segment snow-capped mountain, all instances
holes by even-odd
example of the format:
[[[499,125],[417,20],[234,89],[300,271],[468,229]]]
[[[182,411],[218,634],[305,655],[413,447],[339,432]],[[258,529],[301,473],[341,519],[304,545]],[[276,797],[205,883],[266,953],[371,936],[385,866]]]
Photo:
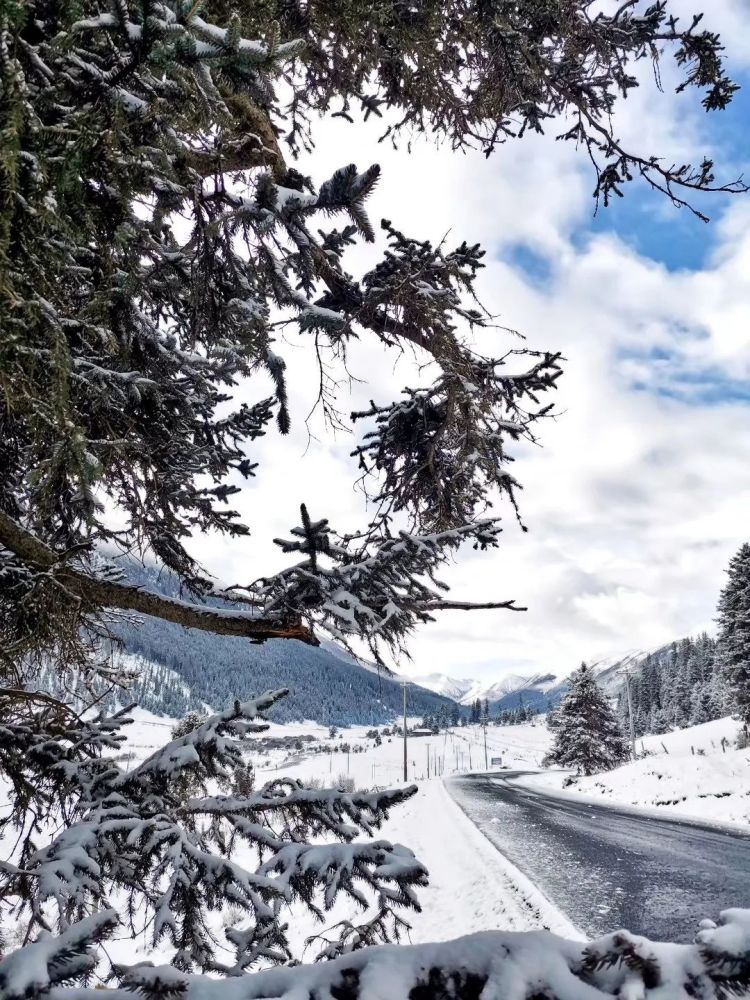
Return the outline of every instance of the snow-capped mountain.
[[[627,671],[636,669],[648,655],[657,650],[630,650],[624,654],[600,659],[590,663],[591,669],[595,672],[598,684],[609,696],[616,696],[623,683]]]
[[[410,678],[411,682],[467,706],[478,700],[489,702],[493,711],[516,708],[521,703],[544,711],[551,704],[555,704],[567,691],[567,679],[572,671],[555,673],[550,672],[527,675],[509,674],[495,681],[484,679],[455,678],[445,674],[437,673]],[[586,661],[595,674],[600,685],[609,696],[615,697],[622,686],[627,669],[636,669],[651,650],[634,650],[623,653]]]
[[[479,699],[483,702],[486,700],[493,704],[501,702],[509,696],[523,693],[524,698],[530,691],[541,697],[561,683],[561,678],[551,673],[540,673],[529,676],[519,675],[508,675],[496,681],[476,680],[465,678],[453,678],[447,675],[438,673],[411,678],[412,682],[434,692],[453,699],[463,705],[469,705]]]
[[[539,673],[530,676],[516,675],[508,675],[493,683],[489,683],[485,680],[472,682],[471,686],[460,700],[462,704],[468,705],[477,700],[493,702],[500,701],[507,696],[523,691],[533,690],[543,694],[560,682],[560,678],[550,673],[543,674]]]
[[[465,678],[453,678],[444,674],[434,673],[428,675],[406,678],[410,683],[418,685],[426,689],[461,703],[466,694],[476,682]]]

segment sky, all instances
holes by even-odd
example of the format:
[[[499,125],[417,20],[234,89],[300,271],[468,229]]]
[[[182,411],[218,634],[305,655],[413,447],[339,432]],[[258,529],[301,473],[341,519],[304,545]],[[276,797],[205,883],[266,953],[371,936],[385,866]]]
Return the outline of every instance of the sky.
[[[515,599],[527,612],[448,612],[416,633],[410,645],[412,661],[394,665],[412,676],[443,671],[451,676],[494,679],[509,673],[568,672],[582,661],[648,648],[712,627],[715,606],[729,557],[750,534],[750,196],[699,198],[698,207],[712,217],[709,226],[634,184],[613,208],[594,213],[590,164],[571,144],[533,136],[500,148],[490,159],[417,142],[410,155],[378,143],[378,128],[335,121],[317,127],[318,149],[297,166],[320,182],[339,165],[381,163],[382,179],[367,206],[373,221],[385,216],[410,236],[482,243],[488,253],[479,284],[480,299],[502,324],[523,333],[530,348],[561,351],[566,359],[554,419],[541,428],[540,447],[520,446],[513,472],[525,487],[519,498],[528,533],[521,533],[509,508],[497,507],[505,528],[500,547],[488,555],[464,550],[442,574],[456,600]],[[309,351],[282,335],[275,348],[288,365],[294,431],[282,442],[274,433],[250,449],[259,474],[234,502],[252,531],[250,540],[196,539],[193,548],[207,569],[225,583],[247,582],[285,564],[271,542],[298,522],[299,502],[343,532],[365,523],[364,499],[354,486],[353,437],[324,428],[317,413],[306,421],[319,386]],[[663,96],[647,85],[634,92],[617,112],[617,132],[625,144],[674,162],[714,155],[721,178],[750,177],[750,44],[746,0],[711,0],[705,22],[724,36],[731,72],[744,87],[731,111],[707,117],[696,93],[674,96],[675,74],[665,65]],[[358,381],[341,388],[341,410],[394,399],[404,385],[420,385],[418,365],[410,354],[400,360],[364,335],[351,351],[349,368]],[[507,333],[497,330],[479,333],[475,346],[484,353],[501,355],[510,343]],[[370,266],[382,250],[382,240],[374,249],[360,248],[347,261],[350,268]],[[672,0],[677,13],[694,10],[688,0]]]

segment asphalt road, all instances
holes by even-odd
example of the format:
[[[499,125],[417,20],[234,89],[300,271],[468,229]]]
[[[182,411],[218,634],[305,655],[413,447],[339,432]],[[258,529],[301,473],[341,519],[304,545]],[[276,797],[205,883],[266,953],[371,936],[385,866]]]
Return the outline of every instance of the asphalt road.
[[[593,937],[622,927],[657,940],[691,941],[702,918],[716,918],[720,910],[730,907],[750,907],[750,836],[700,825],[638,815],[614,808],[564,799],[507,780],[529,772],[511,771],[450,778],[446,783],[453,797],[484,834],[558,906],[583,932]]]

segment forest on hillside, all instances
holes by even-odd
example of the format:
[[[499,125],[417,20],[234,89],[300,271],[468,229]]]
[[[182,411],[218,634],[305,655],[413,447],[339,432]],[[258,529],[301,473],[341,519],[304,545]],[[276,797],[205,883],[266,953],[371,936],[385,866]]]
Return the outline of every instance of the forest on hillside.
[[[710,721],[730,714],[735,707],[717,652],[717,641],[703,632],[695,638],[686,637],[647,655],[632,673],[629,680],[635,735],[657,734]],[[628,703],[626,687],[623,683],[618,695],[618,714],[626,731],[628,727]]]

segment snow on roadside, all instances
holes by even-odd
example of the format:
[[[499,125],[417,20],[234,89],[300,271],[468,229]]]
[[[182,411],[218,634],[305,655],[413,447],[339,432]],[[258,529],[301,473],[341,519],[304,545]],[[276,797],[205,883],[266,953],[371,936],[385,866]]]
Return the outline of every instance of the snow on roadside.
[[[573,785],[562,788],[567,772],[551,771],[518,779],[524,784],[582,798],[653,810],[661,814],[719,824],[735,824],[746,828],[750,822],[750,749],[737,750],[734,746],[739,724],[731,718],[725,718],[663,735],[646,737],[637,741],[637,749],[649,755],[605,773],[574,779]]]
[[[394,809],[378,836],[409,847],[430,872],[430,884],[418,893],[423,912],[403,914],[413,927],[409,936],[413,943],[447,940],[482,929],[523,930],[547,928],[564,936],[581,938],[581,932],[521,873],[482,834],[449,795],[440,777],[426,778],[428,756],[437,761],[446,776],[459,770],[484,767],[484,735],[481,727],[466,726],[438,736],[408,740],[408,783],[416,782],[419,792],[411,799]],[[337,784],[340,779],[351,779],[357,788],[403,785],[403,742],[399,736],[383,736],[379,747],[366,735],[370,727],[358,726],[342,729],[332,741],[327,727],[314,722],[278,724],[271,722],[267,735],[277,737],[315,736],[318,745],[361,747],[361,752],[314,753],[306,743],[300,751],[279,750],[253,759],[259,783],[283,776],[306,780],[315,779],[325,785]],[[545,726],[538,724],[488,729],[488,757],[501,755],[506,766],[536,767],[549,738]],[[126,750],[134,753],[133,764],[169,738],[172,721],[136,708]],[[323,926],[312,921],[307,914],[296,914],[292,921],[294,946],[302,946],[304,938],[342,919],[363,919],[355,906],[342,901],[327,917]]]
[[[394,809],[379,836],[409,847],[430,872],[430,885],[418,892],[423,913],[406,915],[413,928],[410,937],[413,943],[448,940],[456,936],[487,929],[522,930],[547,928],[566,937],[581,938],[581,932],[520,872],[484,836],[451,798],[440,777],[426,778],[428,756],[437,759],[445,775],[468,770],[470,758],[474,769],[484,768],[484,735],[481,727],[466,726],[433,737],[411,738],[408,743],[408,780],[419,785],[415,797]],[[353,779],[356,787],[403,785],[403,743],[400,737],[383,737],[379,748],[366,738],[367,727],[352,727],[339,732],[344,742],[364,747],[360,753],[304,754],[281,765],[270,760],[268,768],[259,767],[259,781],[281,774],[303,780],[313,778],[325,784],[335,783],[337,777]],[[506,766],[536,767],[548,741],[546,726],[539,724],[499,728],[489,727],[487,740],[489,757],[501,755]],[[320,726],[306,723],[272,727],[273,734],[310,732],[320,736]]]

